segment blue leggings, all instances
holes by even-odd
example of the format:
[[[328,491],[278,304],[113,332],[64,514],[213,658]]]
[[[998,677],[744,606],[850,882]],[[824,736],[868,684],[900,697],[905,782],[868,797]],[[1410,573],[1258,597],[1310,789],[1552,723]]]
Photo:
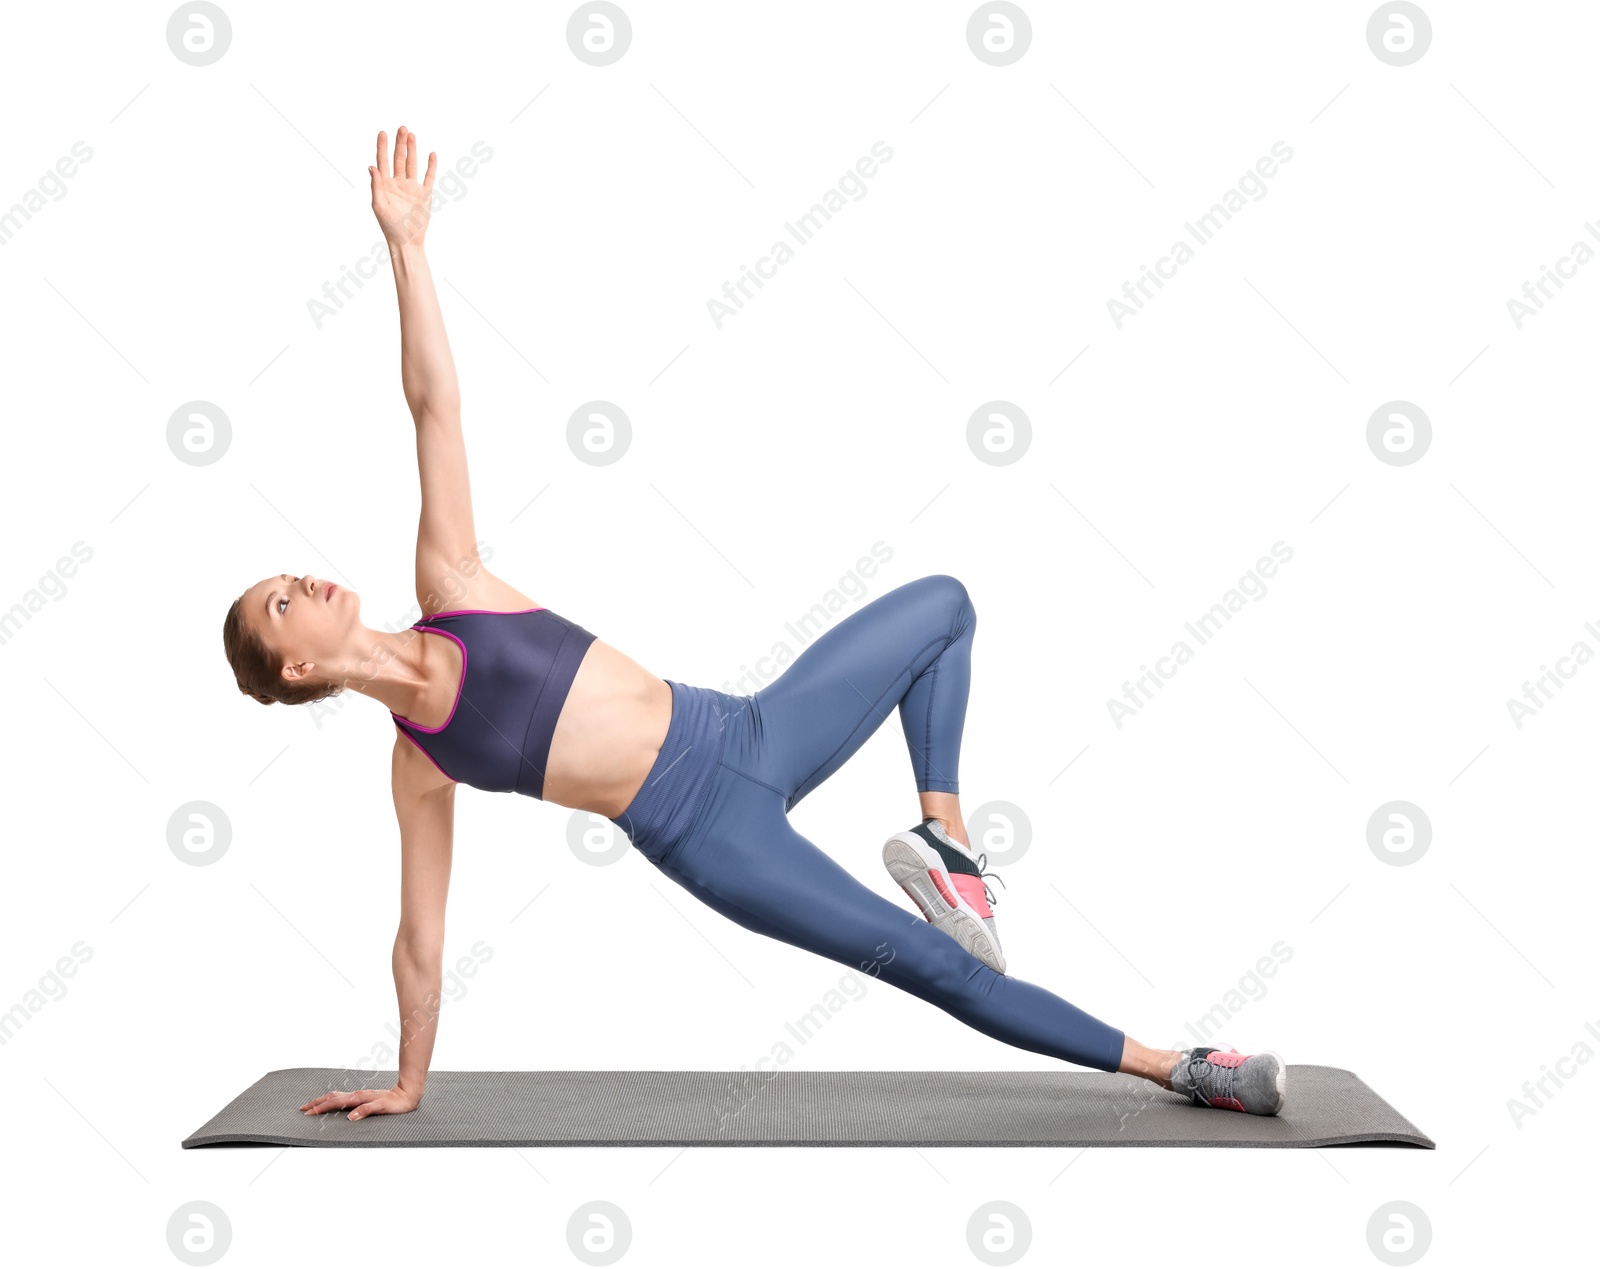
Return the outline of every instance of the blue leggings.
[[[993,970],[919,915],[871,890],[793,828],[786,813],[845,762],[898,706],[917,789],[958,793],[959,752],[968,695],[975,610],[963,583],[949,575],[932,575],[903,584],[857,610],[815,639],[772,683],[743,696],[674,682],[672,718],[658,758],[629,807],[613,821],[652,864],[689,892],[739,925],[865,972],[938,1006],[967,1024],[1010,1045],[1100,1070],[1117,1070],[1125,1035],[1043,988]]]

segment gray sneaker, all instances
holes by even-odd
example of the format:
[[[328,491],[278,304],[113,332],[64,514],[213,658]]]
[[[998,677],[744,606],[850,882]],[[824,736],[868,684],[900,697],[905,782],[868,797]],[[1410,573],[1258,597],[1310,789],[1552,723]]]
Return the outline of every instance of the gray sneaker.
[[[1259,1115],[1276,1115],[1285,1104],[1287,1067],[1279,1054],[1269,1051],[1256,1055],[1244,1055],[1231,1048],[1225,1051],[1211,1045],[1187,1049],[1170,1073],[1173,1090],[1188,1097],[1197,1104],[1214,1106]]]

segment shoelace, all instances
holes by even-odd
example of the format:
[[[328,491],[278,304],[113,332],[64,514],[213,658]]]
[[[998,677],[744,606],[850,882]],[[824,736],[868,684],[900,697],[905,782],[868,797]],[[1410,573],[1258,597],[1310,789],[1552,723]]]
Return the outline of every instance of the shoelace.
[[[979,870],[980,878],[986,876],[992,876],[1003,885],[1006,885],[997,873],[983,871],[987,861],[986,852],[976,856],[976,863]],[[986,901],[992,908],[997,901],[989,887],[985,882],[984,889]]]
[[[1203,1069],[1199,1082],[1195,1080],[1194,1085],[1200,1100],[1208,1102],[1213,1098],[1231,1098],[1233,1077],[1237,1068],[1224,1067],[1211,1064],[1204,1055],[1197,1059]],[[1209,1075],[1212,1081],[1213,1087],[1202,1091],[1200,1084]],[[1193,1072],[1191,1065],[1191,1077]]]
[[[1184,1062],[1191,1100],[1198,1104],[1210,1105],[1210,1098],[1233,1099],[1233,1083],[1239,1067],[1211,1064],[1206,1055],[1214,1050],[1206,1048],[1197,1050]],[[1215,1082],[1213,1088],[1202,1090],[1202,1083],[1209,1077]],[[1201,1072],[1198,1079],[1195,1074],[1197,1065]]]

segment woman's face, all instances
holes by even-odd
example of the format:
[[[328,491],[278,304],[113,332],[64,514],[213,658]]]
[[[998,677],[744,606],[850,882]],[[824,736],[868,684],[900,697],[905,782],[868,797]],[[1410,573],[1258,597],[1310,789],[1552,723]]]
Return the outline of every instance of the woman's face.
[[[349,646],[349,634],[359,622],[359,597],[355,592],[309,575],[295,576],[284,574],[260,580],[245,593],[243,610],[246,620],[264,641],[290,667],[309,663],[331,673]]]

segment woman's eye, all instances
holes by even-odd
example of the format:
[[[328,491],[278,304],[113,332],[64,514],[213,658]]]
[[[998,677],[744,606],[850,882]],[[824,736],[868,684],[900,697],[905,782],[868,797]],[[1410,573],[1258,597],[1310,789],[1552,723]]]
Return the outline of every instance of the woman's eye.
[[[288,601],[286,597],[280,597],[279,604],[279,615],[283,615],[284,607]]]

